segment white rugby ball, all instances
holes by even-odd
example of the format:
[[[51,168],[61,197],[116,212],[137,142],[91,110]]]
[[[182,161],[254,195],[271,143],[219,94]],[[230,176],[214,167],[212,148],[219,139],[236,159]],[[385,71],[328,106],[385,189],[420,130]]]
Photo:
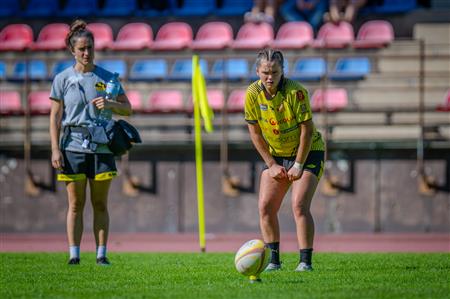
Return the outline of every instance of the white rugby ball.
[[[258,239],[254,239],[246,242],[240,248],[237,252],[235,256],[235,266],[238,272],[246,276],[253,276],[257,275],[263,271],[267,266],[269,262],[270,258],[270,249],[265,247],[264,241]]]

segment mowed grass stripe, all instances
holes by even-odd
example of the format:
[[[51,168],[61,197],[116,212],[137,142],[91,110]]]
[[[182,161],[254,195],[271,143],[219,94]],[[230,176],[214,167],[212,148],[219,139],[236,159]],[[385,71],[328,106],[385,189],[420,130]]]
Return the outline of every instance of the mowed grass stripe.
[[[111,267],[96,266],[94,253],[82,253],[80,266],[67,266],[67,253],[0,253],[0,298],[181,298],[186,299],[197,298],[375,298],[449,298],[450,257],[447,253],[413,254],[389,253],[381,254],[365,254],[319,253],[314,255],[314,273],[299,273],[293,272],[299,260],[296,254],[281,254],[284,270],[261,274],[262,283],[250,284],[247,279],[234,269],[234,253],[110,253]]]

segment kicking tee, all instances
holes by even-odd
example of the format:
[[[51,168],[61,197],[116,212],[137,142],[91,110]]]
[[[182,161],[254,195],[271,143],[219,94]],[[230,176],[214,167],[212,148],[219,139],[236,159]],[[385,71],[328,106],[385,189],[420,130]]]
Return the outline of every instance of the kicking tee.
[[[290,79],[284,78],[280,83],[277,93],[273,98],[267,99],[263,85],[260,80],[253,83],[247,89],[245,101],[245,120],[251,124],[258,124],[262,131],[263,136],[269,146],[270,153],[274,156],[281,157],[292,157],[296,156],[298,150],[300,139],[300,123],[312,119],[312,113],[308,94],[305,88],[299,83]],[[325,147],[321,134],[314,128],[312,140],[311,150],[324,151]]]

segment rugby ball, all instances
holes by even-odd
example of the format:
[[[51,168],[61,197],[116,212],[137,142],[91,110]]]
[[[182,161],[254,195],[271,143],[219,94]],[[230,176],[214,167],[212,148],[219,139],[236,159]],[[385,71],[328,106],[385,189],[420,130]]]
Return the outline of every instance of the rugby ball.
[[[235,256],[235,266],[238,272],[246,276],[256,276],[262,272],[267,266],[269,262],[270,258],[270,249],[266,247],[263,241],[258,239],[254,239],[244,243],[237,252]]]

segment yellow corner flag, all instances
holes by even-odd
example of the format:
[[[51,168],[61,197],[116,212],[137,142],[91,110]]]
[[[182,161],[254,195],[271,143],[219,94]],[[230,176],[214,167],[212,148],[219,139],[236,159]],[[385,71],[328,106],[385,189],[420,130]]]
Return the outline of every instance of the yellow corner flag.
[[[195,148],[196,169],[197,189],[198,215],[199,241],[200,248],[202,252],[206,252],[205,225],[204,198],[203,184],[202,155],[201,124],[200,114],[203,118],[206,132],[212,132],[213,130],[212,120],[214,116],[213,112],[209,105],[207,97],[205,80],[201,71],[199,63],[199,59],[197,55],[194,55],[192,59],[192,97],[194,109]]]

